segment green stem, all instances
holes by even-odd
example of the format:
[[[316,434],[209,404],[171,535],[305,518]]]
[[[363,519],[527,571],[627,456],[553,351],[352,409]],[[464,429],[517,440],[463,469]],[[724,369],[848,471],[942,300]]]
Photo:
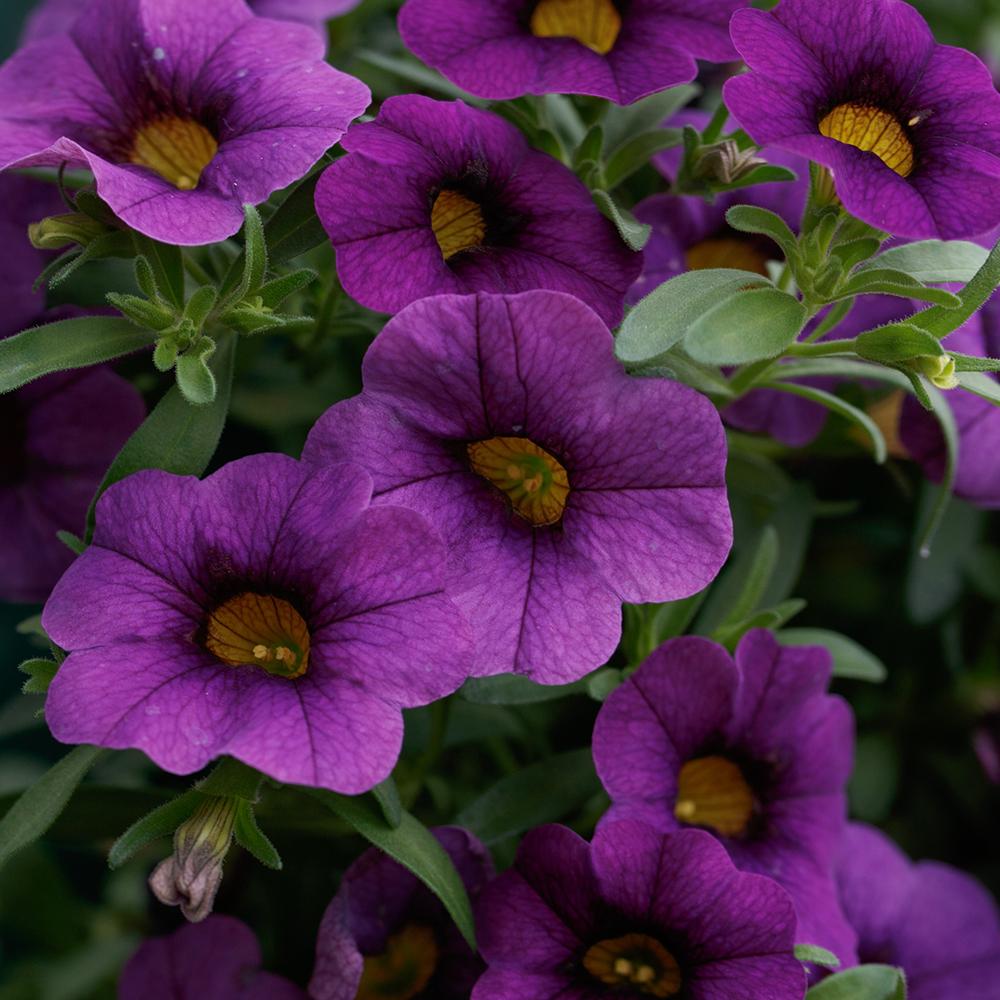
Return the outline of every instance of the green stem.
[[[817,357],[838,354],[854,354],[856,350],[857,338],[852,338],[848,340],[838,340],[819,343],[795,343],[789,346],[787,355],[797,357]]]
[[[210,285],[215,283],[206,270],[196,261],[186,253],[182,253],[182,259],[185,270],[193,277],[195,281],[202,285]]]

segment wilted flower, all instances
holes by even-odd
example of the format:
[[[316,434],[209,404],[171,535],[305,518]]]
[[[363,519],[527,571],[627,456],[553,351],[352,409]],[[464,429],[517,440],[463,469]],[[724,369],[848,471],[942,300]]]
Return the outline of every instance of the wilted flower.
[[[370,510],[371,478],[358,467],[310,468],[282,455],[254,455],[229,464],[203,481],[156,471],[140,472],[111,487],[100,499],[93,543],[60,580],[43,611],[44,628],[68,654],[49,690],[45,713],[53,735],[61,741],[143,749],[163,769],[186,775],[225,753],[282,781],[358,793],[385,779],[397,759],[402,737],[402,707],[424,704],[455,690],[469,671],[466,626],[443,590],[444,547],[419,515],[390,506]]]
[[[546,683],[569,682],[606,662],[621,635],[621,602],[665,601],[695,593],[714,578],[731,544],[731,525],[724,483],[725,444],[719,417],[709,401],[687,387],[666,379],[629,378],[614,357],[612,335],[597,316],[575,298],[540,290],[514,296],[441,296],[416,302],[396,316],[377,337],[364,360],[364,393],[335,405],[314,426],[303,454],[307,461],[327,463],[349,460],[365,464],[375,480],[376,502],[401,503],[419,511],[441,530],[450,548],[454,598],[471,622],[479,641],[476,673],[519,672]]]

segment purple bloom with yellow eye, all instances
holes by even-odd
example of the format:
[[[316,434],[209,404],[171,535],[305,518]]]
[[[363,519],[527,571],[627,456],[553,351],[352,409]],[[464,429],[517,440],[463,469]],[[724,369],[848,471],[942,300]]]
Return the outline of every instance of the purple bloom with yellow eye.
[[[147,939],[127,962],[118,982],[117,1000],[307,1000],[302,990],[284,978],[261,970],[261,950],[254,932],[240,920],[228,916],[212,915],[201,923],[185,925],[170,935]]]
[[[140,472],[111,487],[98,502],[94,542],[61,578],[43,611],[44,627],[53,641],[68,652],[49,690],[45,716],[55,737],[64,742],[140,748],[165,770],[187,775],[225,753],[282,781],[358,793],[386,778],[397,759],[402,737],[402,708],[428,703],[455,690],[467,675],[467,628],[443,588],[444,548],[436,534],[412,511],[387,506],[370,510],[371,478],[354,465],[315,470],[282,455],[256,455],[231,463],[203,481],[156,471]]]
[[[637,1000],[647,997],[707,1000],[802,1000],[807,985],[803,966],[793,957],[795,919],[790,897],[771,879],[738,871],[718,843],[702,831],[688,830],[665,835],[642,823],[625,821],[603,825],[589,845],[570,829],[555,825],[538,828],[524,837],[514,866],[487,886],[476,911],[480,949],[489,967],[472,992],[472,1000]]]
[[[958,497],[985,508],[1000,508],[1000,408],[989,401],[963,389],[957,388],[947,392],[945,398],[953,413],[959,437],[958,463],[954,491]],[[900,440],[908,453],[919,464],[930,479],[940,482],[946,466],[947,448],[938,421],[910,396],[903,403],[899,427]],[[994,296],[978,314],[942,342],[944,349],[984,357],[997,357],[1000,352],[1000,296]],[[984,373],[982,377],[997,382],[996,373]]]
[[[470,93],[493,100],[506,100],[527,94],[574,93],[594,95],[624,104],[695,78],[698,58],[722,63],[737,58],[728,34],[728,22],[733,11],[746,5],[747,0],[408,0],[399,15],[399,28],[406,44],[418,57]]]
[[[321,29],[327,19],[339,16],[357,7],[361,0],[247,0],[249,6],[258,16],[285,20],[298,21]],[[22,37],[23,43],[67,32],[81,11],[81,0],[43,0],[28,18]]]
[[[602,823],[635,818],[666,832],[693,826],[711,832],[724,845],[738,868],[770,876],[789,890],[800,920],[797,941],[829,947],[847,965],[854,957],[854,937],[837,903],[832,870],[846,822],[846,786],[853,758],[853,717],[845,702],[825,693],[831,674],[830,654],[820,647],[780,647],[770,632],[758,628],[746,634],[732,657],[723,647],[701,637],[683,637],[666,642],[603,704],[594,729],[593,751],[596,768],[613,804]]]
[[[868,825],[851,823],[844,836],[837,874],[843,908],[859,937],[859,960],[901,966],[906,974],[909,1000],[995,1000],[1000,994],[1000,911],[988,891],[971,876],[943,863],[925,861],[913,864],[886,835]]]
[[[364,85],[323,62],[323,42],[316,32],[298,24],[255,17],[242,0],[92,0],[68,32],[28,44],[0,69],[0,169],[67,164],[92,170],[99,194],[123,222],[154,239],[185,246],[221,241],[241,228],[244,203],[262,203],[271,193],[301,178],[366,107],[371,96]]]
[[[519,295],[442,296],[415,302],[387,324],[364,358],[362,394],[333,406],[319,419],[305,446],[304,459],[320,463],[358,461],[374,476],[376,503],[398,503],[416,509],[440,529],[451,551],[450,572],[455,599],[472,624],[479,641],[477,675],[516,671],[548,684],[570,681],[603,664],[615,649],[621,634],[621,602],[667,601],[697,592],[715,577],[731,545],[731,524],[724,482],[726,451],[721,423],[713,406],[690,388],[664,379],[628,377],[614,357],[612,335],[595,314],[571,296],[537,290]]]
[[[376,848],[369,849],[344,872],[337,894],[325,912],[318,934],[316,962],[309,989],[312,1000],[468,1000],[471,988],[486,966],[470,948],[439,900],[412,874]],[[494,872],[490,856],[479,840],[459,827],[442,827],[432,831],[454,864],[473,903]]]
[[[867,223],[901,237],[961,238],[984,232],[1000,223],[1000,99],[986,65],[968,51],[937,44],[919,12],[901,0],[856,0],[834,3],[823,0],[785,0],[774,11],[738,11],[731,22],[732,39],[751,71],[726,82],[723,97],[736,119],[758,144],[778,146],[831,168],[844,208]]]
[[[592,201],[587,189],[568,168],[549,155],[531,148],[520,131],[504,119],[460,102],[442,102],[412,95],[387,99],[375,121],[353,125],[342,143],[349,153],[327,168],[316,189],[316,209],[336,251],[338,276],[349,295],[370,308],[392,313],[423,296],[477,292],[513,293],[542,287],[572,294],[593,308],[611,326],[620,321],[625,293],[640,271],[642,256],[629,250]]]

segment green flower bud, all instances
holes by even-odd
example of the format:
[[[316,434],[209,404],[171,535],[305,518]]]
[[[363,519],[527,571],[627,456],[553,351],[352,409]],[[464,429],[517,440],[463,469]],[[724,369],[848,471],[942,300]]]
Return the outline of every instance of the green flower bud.
[[[107,232],[107,228],[101,223],[81,213],[68,213],[49,217],[28,226],[29,239],[34,247],[45,250],[57,250],[72,244],[87,246],[91,241]]]
[[[959,383],[956,374],[956,367],[954,359],[948,353],[936,356],[924,355],[917,357],[911,363],[915,369],[929,379],[934,386],[946,390],[956,388]]]

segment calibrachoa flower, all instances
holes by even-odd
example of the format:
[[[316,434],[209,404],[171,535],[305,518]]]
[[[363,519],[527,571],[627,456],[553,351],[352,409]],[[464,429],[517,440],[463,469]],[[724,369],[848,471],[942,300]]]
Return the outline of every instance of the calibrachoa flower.
[[[469,652],[465,626],[441,587],[444,547],[418,514],[396,508],[369,509],[371,478],[358,467],[310,468],[282,455],[256,455],[233,462],[203,481],[157,471],[139,472],[109,489],[99,501],[94,542],[66,572],[43,610],[44,627],[54,642],[69,652],[49,690],[45,714],[54,736],[61,741],[143,749],[164,770],[190,773],[226,753],[280,780],[357,794],[387,777],[398,755],[402,734],[401,707],[424,704],[452,692],[464,679]]]
[[[283,977],[261,971],[261,950],[253,931],[240,920],[228,916],[214,915],[199,924],[189,924],[169,935],[146,940],[126,964],[118,983],[118,1000],[306,1000],[303,991]]]
[[[92,169],[99,193],[123,222],[154,238],[175,244],[200,244],[221,241],[241,228],[244,203],[257,203],[304,175],[370,101],[366,86],[323,62],[323,39],[302,25],[255,17],[240,0],[91,0],[69,32],[28,44],[0,69],[0,168],[68,164]]]
[[[466,1000],[484,967],[482,960],[470,949],[441,903],[416,877],[377,849],[371,848],[345,871],[339,890],[324,915],[318,934],[316,966],[310,985],[310,996],[318,1000]],[[494,870],[486,849],[468,831],[455,827],[444,827],[432,831],[457,868],[473,903]]]
[[[321,28],[326,20],[343,14],[357,6],[360,0],[248,0],[249,6],[258,16],[303,22]],[[23,41],[32,41],[67,31],[81,11],[81,0],[44,0],[28,18],[23,37]]]
[[[970,52],[936,43],[918,11],[900,0],[855,0],[833,3],[823,0],[784,0],[774,11],[740,10],[732,20],[732,38],[751,71],[726,82],[724,94],[728,107],[757,143],[777,145],[831,168],[844,208],[870,224],[899,236],[957,238],[983,233],[1000,222],[1000,100],[987,67]]]
[[[408,0],[399,16],[399,29],[407,46],[420,58],[470,93],[491,99],[508,99],[527,94],[564,93],[588,94],[625,104],[696,77],[696,58],[722,62],[737,58],[728,34],[729,15],[748,0],[499,0]]]
[[[901,966],[907,975],[909,1000],[995,1000],[1000,994],[1000,913],[993,898],[974,878],[946,864],[924,861],[914,865],[892,841],[879,831],[862,824],[850,824],[844,838],[838,873],[841,896],[845,912],[858,933],[860,960]]]
[[[626,821],[602,826],[590,846],[569,828],[552,825],[533,830],[523,841],[514,867],[486,886],[477,911],[480,948],[489,968],[473,990],[472,1000],[626,1000],[650,997],[707,1000],[802,1000],[806,984],[804,970],[793,954],[795,919],[789,896],[770,879],[737,871],[721,847],[707,833],[691,830],[664,835],[641,823]]]
[[[459,102],[439,102],[411,95],[387,99],[374,122],[353,125],[342,143],[350,153],[327,168],[316,190],[316,209],[336,250],[338,275],[347,293],[370,308],[393,313],[416,299],[443,293],[518,292],[541,287],[567,292],[587,303],[610,325],[620,321],[625,293],[641,269],[641,254],[630,252],[592,201],[586,188],[569,169],[547,154],[531,149],[520,131],[502,118]]]
[[[799,917],[798,941],[830,947],[846,964],[853,956],[855,941],[838,907],[831,873],[847,817],[845,789],[853,761],[853,718],[845,701],[825,694],[831,671],[830,655],[821,647],[780,647],[770,632],[757,628],[742,638],[733,658],[723,647],[701,637],[683,637],[666,642],[603,704],[594,729],[593,752],[598,773],[613,803],[602,823],[639,819],[664,832],[697,825],[719,838],[739,868],[775,877],[793,896]]]
[[[425,514],[442,532],[451,548],[454,595],[479,637],[478,674],[517,671],[546,683],[569,681],[606,662],[621,638],[620,602],[667,601],[696,592],[714,578],[731,545],[731,524],[724,485],[725,443],[717,413],[704,397],[673,381],[629,378],[614,358],[611,333],[588,308],[568,295],[539,291],[513,296],[443,296],[414,303],[386,325],[364,358],[364,393],[330,408],[310,434],[303,457],[317,463],[357,460],[372,472],[378,502],[401,503]]]
[[[953,412],[959,435],[959,459],[954,492],[959,497],[986,508],[1000,507],[1000,454],[996,448],[1000,431],[1000,409],[989,401],[964,390],[957,389],[947,393],[946,398]],[[900,423],[900,438],[907,451],[922,467],[926,476],[940,482],[946,463],[946,446],[937,420],[909,397],[904,401]],[[1000,352],[1000,297],[994,296],[977,315],[943,342],[945,349],[986,357],[997,357]],[[986,378],[996,380],[996,375],[988,374]]]

